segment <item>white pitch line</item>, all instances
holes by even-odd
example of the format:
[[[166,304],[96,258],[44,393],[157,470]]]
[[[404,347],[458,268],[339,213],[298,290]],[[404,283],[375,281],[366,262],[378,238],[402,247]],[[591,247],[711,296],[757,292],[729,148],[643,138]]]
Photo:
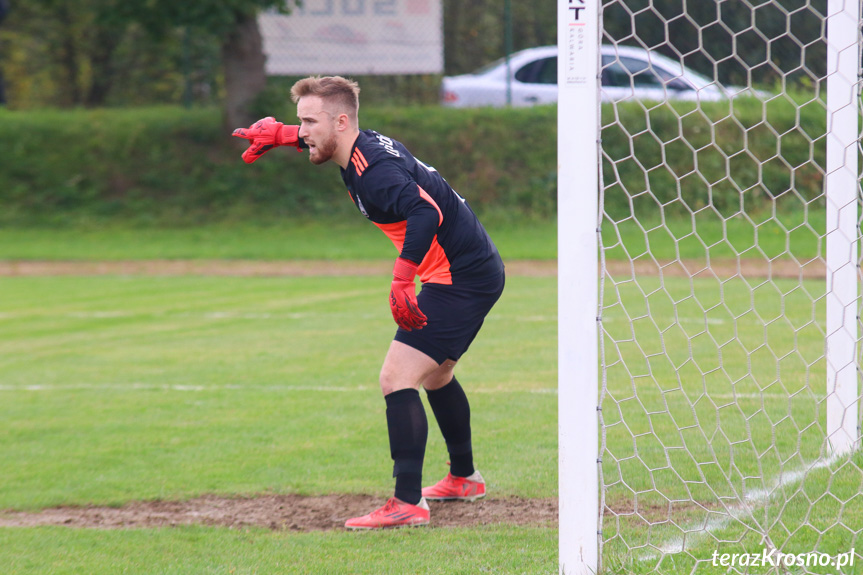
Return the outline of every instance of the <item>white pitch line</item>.
[[[301,319],[317,315],[312,312],[290,312],[286,313],[226,311],[194,312],[153,312],[145,313],[120,310],[94,310],[51,314],[45,314],[22,312],[0,312],[0,320],[30,318],[106,319],[138,318],[154,318],[177,319],[192,318],[215,319],[248,319],[253,320],[280,319]],[[762,326],[767,324],[754,319],[699,317],[679,317],[668,324],[723,325],[735,322]],[[526,322],[556,322],[559,317],[550,315],[508,316],[491,315],[487,321],[504,320]],[[636,321],[626,317],[602,316],[602,323],[629,323]],[[647,319],[644,317],[639,317],[635,320]]]
[[[329,387],[325,386],[246,385],[234,384],[211,385],[175,384],[114,383],[98,384],[81,384],[31,384],[18,386],[10,385],[0,385],[0,391],[22,391],[41,392],[64,391],[95,390],[130,391],[165,391],[198,392],[235,390],[276,391],[306,391],[343,393],[344,392],[363,392],[376,389],[370,386],[359,385],[354,387],[340,386]]]
[[[670,325],[676,324],[695,324],[700,325],[704,324],[713,325],[724,325],[732,321],[733,318],[728,320],[719,318],[687,317],[679,317],[676,321],[672,321]],[[608,316],[602,316],[602,323],[616,323],[620,322],[629,323],[636,321],[626,317]],[[746,322],[757,325],[764,325],[756,321]],[[642,316],[635,319],[647,319],[647,316]],[[663,322],[657,322],[658,324],[667,325]]]
[[[166,391],[195,392],[245,390],[281,392],[309,392],[332,393],[346,393],[378,391],[379,387],[375,385],[335,386],[250,385],[236,384],[204,385],[180,384],[108,383],[104,384],[50,384],[0,385],[0,392],[14,392],[18,391],[39,392],[73,391],[84,390],[143,391]],[[517,389],[510,389],[502,387],[488,388],[477,387],[470,390],[469,393],[492,394],[508,393],[515,394],[521,393],[530,394],[557,394],[557,388]]]
[[[784,472],[775,480],[771,489],[755,489],[744,492],[741,503],[725,507],[728,513],[724,515],[714,512],[709,513],[712,517],[707,522],[693,522],[680,526],[686,537],[675,537],[660,547],[657,552],[651,552],[635,559],[639,561],[651,561],[667,554],[683,553],[691,549],[710,534],[723,528],[734,519],[748,518],[752,516],[753,508],[770,503],[771,495],[781,488],[798,483],[803,480],[808,472],[828,467],[843,457],[847,457],[847,454],[834,454],[828,458],[817,460],[810,464],[789,472]]]
[[[0,384],[0,391],[47,391],[92,390],[102,389],[123,391],[134,390],[150,390],[194,392],[233,390],[280,391],[305,391],[338,393],[363,392],[379,389],[374,385],[338,386],[310,386],[235,384],[204,385],[198,384],[150,384],[134,383],[116,383],[94,384],[83,383],[73,384],[30,384],[16,385]],[[748,399],[797,400],[823,401],[826,396],[817,394],[809,395],[798,394],[794,396],[775,393],[746,393],[724,394],[705,394],[709,399],[720,400]],[[558,388],[513,389],[502,386],[495,387],[478,387],[471,389],[469,393],[520,393],[557,395]]]
[[[53,314],[14,313],[16,312],[0,313],[0,320],[9,319],[36,318],[61,319],[103,319],[136,318],[179,319],[249,319],[253,320],[268,319],[301,319],[317,315],[310,312],[277,313],[255,312],[217,311],[198,313],[186,312],[174,313],[160,312],[142,313],[114,310],[105,310],[101,311],[73,312]]]
[[[803,393],[798,391],[794,394],[772,393],[711,393],[709,392],[697,395],[693,394],[688,394],[692,404],[701,398],[709,399],[728,400],[740,399],[753,400],[769,399],[772,400],[809,400],[822,401],[826,398],[826,394],[812,393]],[[623,398],[619,401],[632,398],[627,394],[633,393],[631,388],[610,390],[609,388],[608,392],[618,397]],[[674,392],[680,392],[677,388],[663,393],[663,397],[667,397]]]
[[[289,319],[293,320],[309,318],[318,315],[325,315],[329,317],[335,315],[357,315],[345,313],[295,312],[283,313],[253,312],[223,311],[214,311],[198,313],[190,312],[169,313],[165,312],[156,312],[144,313],[115,310],[71,312],[52,314],[27,313],[19,312],[0,312],[0,320],[6,320],[32,318],[63,319],[113,319],[136,318],[173,319],[217,319],[280,320]],[[535,316],[524,316],[506,317],[492,316],[487,319],[490,321],[503,320],[536,323],[557,321],[557,316],[533,315]],[[363,314],[363,318],[376,318],[375,314]]]

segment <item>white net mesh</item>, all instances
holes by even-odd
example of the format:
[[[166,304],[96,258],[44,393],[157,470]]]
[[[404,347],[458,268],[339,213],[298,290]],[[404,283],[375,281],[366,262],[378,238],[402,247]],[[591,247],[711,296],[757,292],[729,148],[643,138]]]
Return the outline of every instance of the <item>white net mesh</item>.
[[[852,448],[859,439],[859,260],[860,174],[853,172],[851,200],[837,205],[825,195],[825,182],[834,171],[826,158],[833,111],[826,95],[831,72],[826,37],[830,14],[826,0],[705,2],[611,1],[604,4],[602,142],[601,418],[602,568],[610,572],[861,573],[863,513],[863,457],[853,449],[831,450],[832,433],[838,428],[850,434]],[[850,290],[851,314],[835,328],[826,312],[840,281]],[[841,364],[825,352],[825,342],[839,330],[852,347]],[[828,238],[839,238],[853,269],[837,270],[828,260]],[[849,369],[855,390],[837,400],[832,376]],[[852,119],[861,115],[856,68],[848,82],[854,91]],[[851,236],[836,229],[849,212],[854,214]],[[655,56],[664,52],[672,64]]]

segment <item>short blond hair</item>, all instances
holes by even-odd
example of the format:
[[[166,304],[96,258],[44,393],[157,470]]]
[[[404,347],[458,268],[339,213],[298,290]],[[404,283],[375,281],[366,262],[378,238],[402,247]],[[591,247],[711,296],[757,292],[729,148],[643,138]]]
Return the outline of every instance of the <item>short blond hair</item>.
[[[338,106],[340,112],[348,113],[350,117],[356,119],[358,115],[360,87],[356,82],[339,76],[315,76],[302,79],[296,82],[291,89],[292,102],[296,103],[304,96],[316,96]]]

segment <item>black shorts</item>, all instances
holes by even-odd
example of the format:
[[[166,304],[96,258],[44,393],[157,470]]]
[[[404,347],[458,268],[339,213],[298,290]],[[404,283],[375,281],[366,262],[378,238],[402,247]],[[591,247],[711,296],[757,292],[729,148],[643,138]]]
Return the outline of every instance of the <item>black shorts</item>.
[[[487,315],[502,294],[506,276],[502,273],[493,279],[455,285],[448,285],[429,283],[424,284],[417,298],[420,310],[427,316],[427,325],[419,330],[407,331],[399,327],[394,339],[421,351],[441,364],[448,359],[457,361],[467,350],[479,331]]]

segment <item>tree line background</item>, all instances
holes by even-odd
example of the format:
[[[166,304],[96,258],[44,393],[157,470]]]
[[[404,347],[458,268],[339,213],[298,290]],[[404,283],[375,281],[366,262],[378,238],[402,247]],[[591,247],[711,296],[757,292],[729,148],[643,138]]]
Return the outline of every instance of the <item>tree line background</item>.
[[[5,81],[5,97],[8,108],[134,106],[158,104],[216,105],[224,107],[226,121],[235,124],[255,115],[255,102],[267,97],[284,97],[284,85],[293,79],[264,78],[260,39],[255,18],[258,11],[274,8],[287,12],[300,0],[197,0],[189,3],[172,0],[0,0],[9,6],[8,15],[0,25],[0,65]],[[790,80],[803,85],[817,84],[824,74],[824,17],[827,0],[605,0],[603,4],[604,41],[643,46],[683,60],[686,65],[726,84],[773,84]],[[515,50],[556,43],[556,1],[512,0],[509,14],[500,0],[444,0],[445,75],[465,73],[504,55],[507,43]],[[436,103],[440,76],[382,76],[363,83],[364,100],[404,103]],[[511,19],[512,39],[506,39],[507,18]]]

